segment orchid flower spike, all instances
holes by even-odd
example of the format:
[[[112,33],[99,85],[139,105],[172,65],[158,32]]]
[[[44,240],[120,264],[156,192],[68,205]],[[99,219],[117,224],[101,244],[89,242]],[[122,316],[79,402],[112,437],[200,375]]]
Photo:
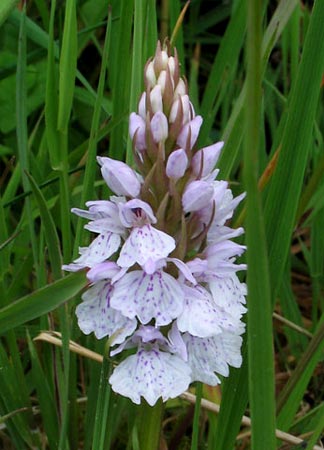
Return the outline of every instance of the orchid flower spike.
[[[172,55],[169,43],[162,46],[158,43],[154,57],[147,62],[144,72],[145,90],[140,97],[137,111],[130,112],[129,131],[136,166],[132,167],[123,162],[104,156],[97,156],[102,176],[112,194],[109,198],[86,202],[87,209],[72,208],[72,212],[89,222],[84,227],[96,235],[88,247],[80,247],[78,259],[62,268],[68,271],[86,270],[90,286],[82,295],[82,302],[75,308],[80,330],[86,334],[94,333],[96,339],[109,338],[111,353],[117,364],[109,380],[113,390],[139,404],[144,398],[151,407],[160,399],[164,401],[174,398],[186,390],[192,382],[199,381],[214,386],[221,382],[221,377],[229,376],[229,367],[240,367],[242,338],[245,328],[242,318],[246,311],[246,285],[238,277],[237,272],[246,270],[246,265],[237,261],[245,251],[245,246],[232,241],[244,233],[243,228],[231,229],[228,223],[245,194],[234,197],[226,181],[216,179],[218,172],[216,165],[225,143],[217,142],[199,149],[197,144],[203,119],[196,114],[188,93],[187,83],[181,75],[176,49]]]

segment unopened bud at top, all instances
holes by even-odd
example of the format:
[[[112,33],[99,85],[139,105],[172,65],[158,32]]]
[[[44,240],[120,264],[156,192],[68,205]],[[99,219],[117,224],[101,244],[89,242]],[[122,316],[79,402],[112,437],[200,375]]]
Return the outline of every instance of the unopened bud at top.
[[[146,92],[143,92],[140,99],[138,106],[138,112],[141,117],[145,120],[146,116]]]
[[[173,78],[175,71],[175,63],[176,65],[175,58],[172,56],[171,55],[168,59],[168,65],[170,72],[170,73]]]
[[[165,90],[166,81],[167,75],[166,70],[162,70],[157,80],[158,85],[161,87],[161,88],[162,96]]]
[[[153,61],[150,61],[146,67],[145,72],[145,78],[149,88],[154,87],[156,83],[156,77],[154,69]]]
[[[176,87],[175,86],[174,95],[175,100],[179,95],[181,96],[187,94],[187,88],[185,83],[183,79],[181,78],[180,78],[178,83]]]
[[[179,113],[182,112],[182,123],[183,125],[193,119],[194,115],[194,111],[190,101],[188,95],[183,95],[173,102],[169,116],[169,121],[170,123],[174,123]],[[181,111],[180,106],[180,101],[182,104],[182,111]]]

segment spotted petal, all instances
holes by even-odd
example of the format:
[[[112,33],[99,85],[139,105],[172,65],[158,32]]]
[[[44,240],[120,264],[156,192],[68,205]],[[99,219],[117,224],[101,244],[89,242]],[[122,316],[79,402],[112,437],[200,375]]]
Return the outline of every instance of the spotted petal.
[[[229,277],[219,278],[215,277],[214,280],[209,283],[209,288],[212,294],[214,302],[220,307],[226,310],[232,317],[236,317],[240,318],[242,314],[246,312],[246,308],[242,305],[246,303],[245,296],[247,293],[247,291],[245,283],[241,283],[236,275],[237,274],[233,274]]]
[[[167,234],[161,231],[156,229],[149,224],[142,227],[137,227],[132,230],[130,235],[122,247],[117,263],[121,267],[130,267],[136,263],[137,263],[143,266],[150,261],[154,262],[167,257],[175,248],[175,242],[173,238]]]
[[[78,252],[82,255],[74,261],[74,263],[67,265],[63,265],[63,270],[72,271],[76,271],[82,269],[86,267],[93,267],[94,265],[102,262],[109,258],[112,254],[116,252],[119,248],[121,239],[119,235],[110,232],[106,232],[101,234],[91,243],[89,247],[80,247]]]
[[[146,400],[149,405],[153,406],[160,397],[164,401],[176,397],[182,393],[188,388],[190,381],[190,369],[188,365],[177,356],[169,353],[159,351],[157,347],[146,350],[140,348],[137,354],[129,356],[117,366],[109,380],[114,391],[124,396],[129,397],[135,404],[140,404],[142,396]]]
[[[79,326],[83,333],[88,334],[94,332],[95,336],[100,339],[106,336],[113,336],[112,345],[120,343],[124,341],[126,337],[132,334],[136,328],[137,324],[136,320],[127,318],[118,311],[110,307],[110,300],[114,288],[108,281],[102,281],[97,283],[82,295],[83,302],[77,306],[76,311]]]
[[[177,323],[178,327],[181,332],[188,332],[192,335],[200,337],[206,337],[221,333],[223,328],[233,327],[233,321],[230,315],[224,310],[218,307],[213,301],[212,297],[206,289],[198,285],[194,287],[190,287],[185,285],[183,287],[185,298],[183,311],[177,319]]]
[[[132,319],[136,316],[142,324],[146,324],[154,319],[157,326],[167,325],[181,313],[183,308],[184,296],[183,291],[179,283],[171,275],[159,270],[149,276],[143,271],[135,271],[125,274],[120,280],[115,283],[115,289],[111,301],[111,306],[116,309],[120,310],[123,315]]]
[[[224,376],[229,376],[229,365],[239,368],[242,362],[241,350],[242,338],[232,333],[224,332],[213,337],[205,338],[194,337],[187,333],[182,337],[187,346],[188,354],[188,362],[192,370],[192,381],[199,381],[211,385],[216,385],[220,383],[220,380],[214,372]]]
[[[123,235],[125,232],[125,228],[121,222],[119,218],[119,209],[116,203],[109,201],[100,200],[96,201],[90,201],[86,203],[86,206],[89,207],[89,211],[87,215],[85,211],[79,210],[73,209],[72,211],[81,216],[81,211],[83,212],[82,217],[86,217],[92,220],[84,227],[92,232],[101,233],[108,231]]]

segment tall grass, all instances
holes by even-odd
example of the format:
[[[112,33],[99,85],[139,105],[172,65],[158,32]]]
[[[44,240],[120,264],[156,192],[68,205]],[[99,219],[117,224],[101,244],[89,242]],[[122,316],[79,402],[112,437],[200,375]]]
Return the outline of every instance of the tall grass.
[[[62,275],[61,262],[70,262],[80,246],[87,244],[82,223],[70,215],[70,207],[83,207],[86,200],[104,197],[109,193],[98,175],[95,159],[98,154],[131,162],[131,143],[128,136],[128,114],[135,109],[143,86],[143,70],[146,60],[153,54],[157,39],[171,36],[185,2],[178,0],[96,0],[59,2],[3,0],[0,4],[0,436],[1,449],[140,449],[141,436],[147,431],[136,406],[111,392],[107,380],[112,367],[106,341],[82,335],[77,326],[74,311],[86,282],[84,274]],[[247,191],[247,198],[231,226],[245,225],[248,269],[248,298],[247,331],[243,348],[244,363],[240,369],[234,369],[220,387],[192,386],[191,394],[165,403],[160,448],[224,450],[237,449],[269,450],[277,448],[319,448],[324,422],[323,371],[324,331],[324,160],[323,135],[324,3],[293,0],[212,2],[192,0],[173,38],[197,113],[204,117],[199,146],[205,146],[218,139],[226,140],[220,163],[220,178],[228,179],[234,192]]]

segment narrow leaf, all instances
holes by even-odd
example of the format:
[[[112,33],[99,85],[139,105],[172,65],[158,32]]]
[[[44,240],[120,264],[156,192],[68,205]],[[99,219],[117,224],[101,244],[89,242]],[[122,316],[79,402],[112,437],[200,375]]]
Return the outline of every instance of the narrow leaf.
[[[11,329],[25,323],[51,311],[64,303],[76,295],[87,283],[83,272],[70,275],[36,291],[20,299],[1,309],[0,310],[0,333],[2,334]]]

